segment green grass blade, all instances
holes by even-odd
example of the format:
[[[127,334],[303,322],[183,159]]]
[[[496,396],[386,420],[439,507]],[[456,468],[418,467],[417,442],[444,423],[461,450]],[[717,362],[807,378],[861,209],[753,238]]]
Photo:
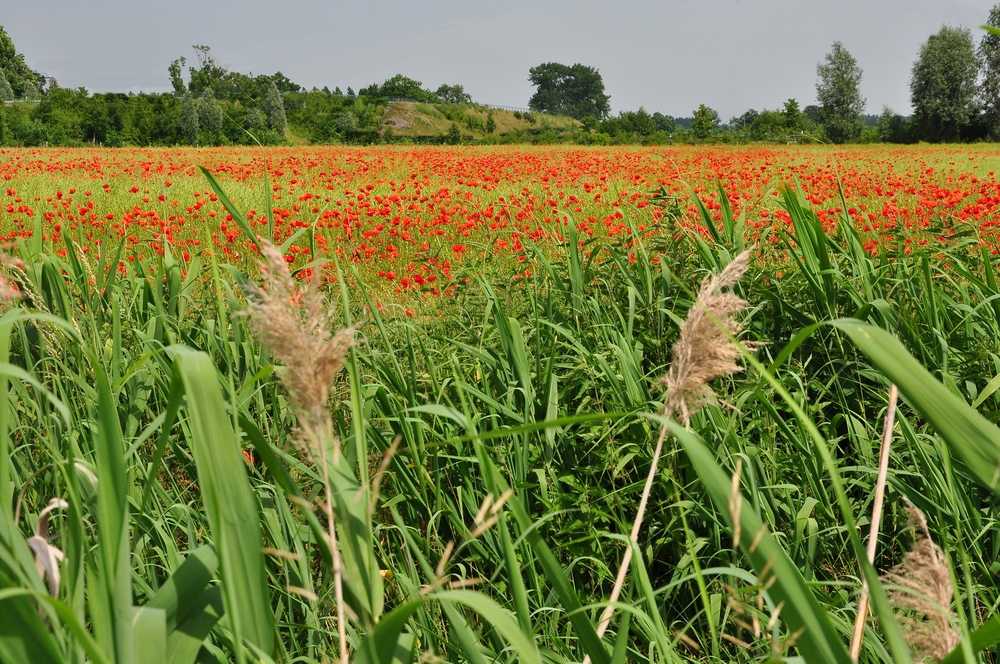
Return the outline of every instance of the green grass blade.
[[[235,221],[254,244],[259,252],[261,251],[261,246],[255,234],[246,218],[225,192],[215,177],[208,169],[203,166],[198,166],[208,181],[211,188],[225,208]],[[266,196],[269,204],[271,193],[268,189]]]
[[[940,382],[915,359],[897,339],[882,329],[851,319],[841,319],[830,324],[846,333],[851,340],[891,382],[895,383],[904,399],[933,426],[937,432],[965,463],[972,474],[985,486],[1000,496],[1000,430]]]
[[[264,652],[273,653],[275,625],[267,587],[261,540],[260,518],[244,466],[242,451],[232,426],[219,384],[215,367],[209,355],[181,346],[171,347],[175,360],[175,379],[184,382],[191,432],[190,444],[197,468],[200,487],[221,568],[226,611],[239,638],[245,639]]]
[[[212,546],[202,546],[190,552],[184,561],[163,584],[146,606],[165,610],[167,631],[172,631],[178,623],[184,620],[188,613],[198,601],[217,571],[219,563],[217,556]]]
[[[223,616],[224,611],[222,589],[216,586],[205,591],[189,609],[184,617],[168,635],[166,647],[168,664],[194,664],[210,632]]]
[[[730,526],[734,528],[734,516],[739,520],[740,546],[759,575],[767,571],[767,583],[773,582],[768,592],[783,608],[780,616],[793,632],[801,630],[796,645],[800,652],[809,654],[809,662],[850,664],[851,657],[823,609],[805,582],[798,569],[759,518],[751,505],[740,494],[738,516],[731,512],[732,480],[725,474],[700,438],[674,422],[667,422],[670,431],[681,444],[690,459],[717,509]],[[765,584],[762,577],[759,582]]]
[[[98,399],[98,428],[96,444],[97,473],[99,480],[97,487],[97,520],[101,535],[98,546],[100,565],[100,588],[111,623],[115,660],[122,664],[133,661],[134,647],[132,628],[131,564],[129,556],[129,516],[127,478],[124,460],[125,450],[117,410],[104,369],[95,361],[95,370]],[[105,648],[113,645],[105,643]]]
[[[165,663],[167,638],[166,617],[166,611],[148,606],[142,607],[134,607],[133,630],[137,646],[135,660],[137,664],[161,664]]]

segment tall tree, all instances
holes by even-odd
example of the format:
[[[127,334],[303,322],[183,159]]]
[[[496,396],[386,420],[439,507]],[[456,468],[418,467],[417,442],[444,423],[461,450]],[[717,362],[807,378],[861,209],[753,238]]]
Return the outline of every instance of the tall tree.
[[[0,25],[0,70],[6,77],[11,87],[15,97],[24,97],[36,99],[40,96],[38,90],[45,84],[45,76],[33,70],[27,65],[23,54],[18,53],[15,46],[4,28]]]
[[[470,94],[466,93],[463,85],[451,85],[443,84],[434,92],[443,102],[458,104],[472,104],[472,98]]]
[[[10,100],[14,99],[14,92],[4,72],[0,69],[0,100]]]
[[[189,145],[197,145],[199,133],[199,122],[197,106],[195,100],[189,93],[185,93],[181,98],[180,107],[180,112],[178,118],[178,128],[180,137]]]
[[[937,34],[931,35],[921,47],[918,58],[913,66],[910,90],[916,128],[920,139],[937,142],[958,140],[963,129],[969,125],[975,111],[977,65],[975,49],[971,33],[968,29],[943,26]]]
[[[281,135],[283,135],[287,121],[283,100],[273,80],[270,80],[266,88],[261,106],[263,111],[267,117],[269,128]]]
[[[216,101],[213,90],[209,87],[197,104],[197,112],[199,129],[208,144],[218,144],[221,139],[224,115],[222,109]]]
[[[984,120],[990,140],[1000,140],[1000,35],[987,31],[980,42],[978,54],[981,66],[981,81],[979,91],[979,98],[983,108]],[[1000,29],[1000,3],[991,9],[987,23],[988,28]]]
[[[720,120],[718,113],[713,109],[702,103],[693,113],[693,118],[691,128],[696,139],[703,140],[707,139],[714,130],[718,127]]]
[[[820,120],[827,138],[835,143],[843,143],[859,139],[865,126],[861,115],[865,108],[866,99],[860,94],[860,83],[863,73],[856,60],[844,47],[841,42],[836,41],[822,62],[817,64],[818,80],[816,86],[817,96],[821,109]]]
[[[796,99],[790,97],[785,103],[782,110],[785,128],[793,132],[801,129],[803,116],[798,103]]]
[[[606,118],[610,112],[609,96],[605,92],[603,80],[597,69],[579,63],[569,66],[556,63],[545,63],[529,69],[529,81],[536,87],[536,91],[529,101],[529,106],[532,110],[564,115],[580,120],[589,116],[599,119]]]

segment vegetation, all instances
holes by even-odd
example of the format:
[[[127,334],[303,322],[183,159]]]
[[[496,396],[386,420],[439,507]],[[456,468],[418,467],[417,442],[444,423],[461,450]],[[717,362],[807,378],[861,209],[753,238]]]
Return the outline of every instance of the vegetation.
[[[532,110],[557,115],[563,115],[579,120],[587,118],[604,119],[610,112],[610,98],[605,92],[603,80],[599,72],[596,68],[577,63],[571,66],[550,62],[532,67],[529,71],[529,81],[537,88],[527,104]]]
[[[19,186],[54,188],[6,192],[5,230],[24,218],[33,233],[14,237],[0,321],[0,657],[5,661],[449,661],[552,662],[850,660],[847,643],[866,580],[874,616],[859,642],[859,662],[904,662],[930,654],[949,662],[996,656],[997,491],[1000,329],[990,209],[998,185],[983,180],[961,198],[976,170],[947,173],[953,153],[941,153],[888,196],[902,206],[893,220],[867,215],[841,194],[873,177],[844,154],[843,182],[800,165],[815,149],[797,149],[784,163],[804,180],[752,189],[760,168],[723,168],[733,154],[699,149],[673,155],[685,173],[696,163],[742,179],[749,198],[673,178],[649,193],[663,168],[602,180],[633,153],[598,168],[583,151],[503,153],[399,152],[414,174],[387,163],[391,150],[360,151],[336,168],[303,151],[271,155],[274,180],[249,177],[255,166],[233,156],[203,174],[169,161],[175,150],[92,193],[26,159]],[[429,302],[415,289],[385,300],[389,249],[422,230],[456,256],[447,291]],[[353,182],[337,226],[298,224],[326,179]],[[890,418],[882,534],[870,559],[863,547],[877,494],[882,421]],[[597,635],[622,558],[632,556],[606,633]],[[127,214],[90,238],[118,196]],[[517,213],[548,234],[511,232]],[[393,229],[392,215],[407,208],[420,223]],[[179,191],[197,191],[196,205],[171,205]],[[898,161],[874,152],[868,163],[888,170]],[[499,245],[519,237],[524,246],[508,254]],[[446,198],[427,165],[454,189]],[[355,253],[362,233],[376,254]],[[585,221],[606,205],[607,224]],[[928,192],[952,189],[937,206]],[[100,160],[68,158],[82,170]],[[766,209],[774,224],[757,226]]]
[[[816,85],[817,96],[821,109],[821,122],[825,136],[835,143],[853,142],[860,138],[863,128],[861,115],[864,111],[866,102],[860,93],[860,86],[862,71],[853,57],[843,46],[841,42],[836,41],[822,63],[817,64],[817,74],[819,79]]]
[[[911,99],[914,109],[914,121],[921,135],[929,140],[937,142],[957,141],[973,119],[975,111],[977,60],[971,33],[965,29],[944,26],[937,34],[931,36],[921,47],[919,56],[913,67],[911,86]]]

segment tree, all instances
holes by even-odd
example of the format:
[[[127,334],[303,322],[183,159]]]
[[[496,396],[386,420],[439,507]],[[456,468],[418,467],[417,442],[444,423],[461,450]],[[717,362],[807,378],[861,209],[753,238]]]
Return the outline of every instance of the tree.
[[[653,113],[652,118],[656,125],[658,130],[668,133],[674,132],[676,126],[675,119],[671,116],[663,114],[657,111]]]
[[[270,80],[265,90],[264,97],[261,105],[263,111],[267,117],[269,128],[281,135],[284,131],[286,124],[286,115],[283,101],[274,81]]]
[[[958,140],[963,129],[969,125],[975,110],[977,67],[975,50],[971,33],[968,29],[943,26],[937,34],[931,35],[921,47],[918,57],[913,66],[910,89],[916,129],[919,139],[938,142]]]
[[[463,104],[472,104],[472,99],[471,95],[465,92],[463,85],[450,85],[442,84],[435,92],[436,96],[446,103]]]
[[[890,107],[884,106],[882,112],[879,117],[876,127],[879,140],[885,143],[903,143],[907,142],[907,124],[905,119],[901,116],[893,112]]]
[[[828,139],[836,143],[842,143],[857,139],[861,136],[864,126],[861,116],[865,108],[866,99],[861,96],[859,87],[863,72],[854,58],[843,46],[841,42],[836,41],[823,61],[817,64],[817,74],[819,79],[816,85],[817,97],[821,107],[820,122]]]
[[[204,134],[209,144],[217,144],[221,138],[223,122],[223,111],[216,101],[212,89],[208,89],[199,101],[197,107],[197,113],[200,132]]]
[[[714,130],[718,127],[720,120],[718,113],[714,110],[702,103],[693,113],[691,128],[696,139],[703,140],[707,139]]]
[[[786,101],[783,108],[784,124],[785,128],[794,132],[801,129],[803,117],[797,100],[793,98]]]
[[[32,69],[26,64],[23,54],[18,53],[15,46],[3,27],[0,25],[0,70],[6,77],[11,87],[15,97],[37,99],[40,95],[38,91],[45,81],[45,77]],[[25,88],[31,86],[26,93]]]
[[[488,114],[485,126],[486,132],[490,134],[494,133],[496,129],[496,123],[494,115],[491,110]]]
[[[397,74],[380,85],[374,83],[359,91],[359,95],[386,98],[392,98],[413,99],[419,101],[431,102],[438,101],[438,96],[422,88],[422,83],[401,74]],[[353,94],[349,88],[349,95]]]
[[[981,64],[981,81],[979,93],[979,98],[983,106],[984,122],[991,140],[1000,140],[1000,35],[987,31],[981,40],[978,53]],[[989,27],[1000,29],[1000,3],[991,9],[987,23]]]
[[[14,99],[14,92],[6,76],[2,70],[0,70],[0,100],[10,100]]]
[[[257,108],[248,108],[246,114],[245,125],[248,130],[259,140],[260,135],[267,129],[267,119],[263,111]]]
[[[577,63],[571,66],[554,63],[545,63],[529,69],[529,81],[536,87],[536,91],[531,98],[528,105],[532,110],[568,116],[579,120],[589,115],[603,120],[610,114],[609,96],[605,92],[603,80],[597,69]]]
[[[280,93],[297,92],[304,90],[300,85],[292,81],[279,71],[270,77],[279,91]]]
[[[182,74],[183,69],[186,65],[186,58],[183,56],[172,61],[168,67],[168,72],[173,90],[175,94],[180,95],[184,93],[186,88],[184,82]]]
[[[181,138],[189,145],[197,145],[199,133],[199,123],[198,112],[195,100],[189,93],[185,93],[181,98],[180,113],[178,117],[178,130]]]

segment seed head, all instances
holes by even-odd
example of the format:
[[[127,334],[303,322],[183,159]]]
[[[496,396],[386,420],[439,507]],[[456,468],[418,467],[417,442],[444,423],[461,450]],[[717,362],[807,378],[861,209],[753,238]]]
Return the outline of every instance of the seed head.
[[[908,642],[917,655],[941,660],[959,644],[960,638],[953,626],[955,617],[951,609],[953,590],[950,571],[941,548],[931,539],[925,514],[907,500],[904,506],[909,516],[909,527],[913,529],[915,536],[914,546],[904,555],[903,560],[882,577],[883,581],[896,587],[888,590],[888,599],[896,610]]]
[[[674,344],[672,363],[662,382],[666,385],[668,395],[663,409],[668,416],[680,417],[685,425],[689,424],[690,416],[702,406],[716,401],[716,395],[707,383],[717,378],[743,370],[737,362],[741,352],[733,340],[743,328],[735,316],[747,308],[748,303],[732,292],[722,292],[726,288],[735,285],[746,270],[751,248],[739,255],[718,274],[704,280],[686,320],[681,324],[679,340]]]
[[[290,395],[291,404],[298,414],[304,431],[317,434],[323,431],[329,419],[327,404],[334,378],[343,366],[348,351],[354,343],[356,328],[351,326],[332,334],[333,318],[317,288],[296,289],[286,262],[278,249],[270,244],[265,244],[262,252],[265,260],[264,287],[250,291],[250,321],[264,342],[284,367],[278,376]]]

